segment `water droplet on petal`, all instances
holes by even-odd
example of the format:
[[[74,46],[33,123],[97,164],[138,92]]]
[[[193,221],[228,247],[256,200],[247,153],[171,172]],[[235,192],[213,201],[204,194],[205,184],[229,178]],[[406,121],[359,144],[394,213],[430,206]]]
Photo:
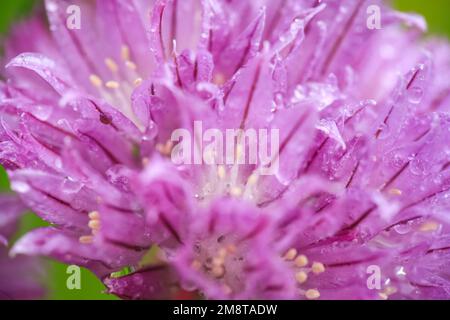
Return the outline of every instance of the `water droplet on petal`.
[[[157,136],[158,132],[158,128],[156,124],[152,121],[150,121],[148,126],[142,138],[143,141],[150,141],[152,140]]]
[[[55,159],[54,164],[57,169],[61,169],[62,167],[62,161],[60,157],[59,157]]]
[[[405,223],[404,224],[400,224],[393,227],[393,228],[398,234],[403,235],[409,233],[411,230],[411,226],[409,224]]]
[[[49,12],[56,12],[58,8],[55,2],[51,1],[48,1],[46,4],[46,10]]]
[[[415,175],[423,175],[428,173],[429,169],[429,163],[421,159],[417,158],[412,161],[411,162],[409,168],[410,168],[410,172],[414,174]]]
[[[12,181],[11,184],[11,189],[16,192],[19,193],[27,193],[30,189],[30,185],[29,187],[28,183],[21,181]]]
[[[71,194],[72,193],[76,193],[80,191],[83,186],[83,184],[77,181],[76,181],[69,177],[66,177],[62,183],[62,190],[63,192]]]
[[[48,120],[52,113],[52,108],[48,106],[47,106],[40,105],[36,106],[34,111],[33,113],[39,120],[44,121]]]
[[[275,176],[276,176],[277,179],[279,183],[285,186],[287,186],[291,183],[292,179],[291,179],[284,174],[283,175],[282,170],[278,170]]]
[[[408,100],[410,103],[417,104],[421,102],[424,94],[423,89],[419,87],[414,87],[408,90]]]

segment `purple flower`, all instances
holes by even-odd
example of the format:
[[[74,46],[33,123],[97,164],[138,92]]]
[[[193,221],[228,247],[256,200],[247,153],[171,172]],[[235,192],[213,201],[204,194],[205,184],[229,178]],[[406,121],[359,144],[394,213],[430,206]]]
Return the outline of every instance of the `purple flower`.
[[[449,46],[444,40],[421,40],[426,25],[421,17],[395,12],[379,1],[242,1],[196,0],[118,1],[77,2],[82,12],[81,30],[66,28],[67,1],[47,0],[46,5],[51,34],[38,19],[17,27],[6,46],[6,82],[0,85],[0,162],[8,171],[12,186],[28,207],[54,226],[35,230],[24,236],[12,249],[14,254],[44,255],[90,268],[105,282],[110,292],[124,298],[171,298],[180,289],[200,293],[208,298],[259,299],[448,299],[450,292],[449,218],[450,158],[449,123]],[[182,128],[199,141],[193,122],[201,122],[203,129],[279,130],[278,171],[273,175],[263,175],[261,164],[220,164],[220,154],[211,150],[200,155],[213,163],[183,164],[173,161],[176,148],[171,134]],[[371,30],[367,25],[369,4],[380,8],[381,30]],[[158,248],[158,261],[150,265],[143,263],[149,248]],[[236,159],[247,152],[244,139],[236,138]],[[32,25],[37,35],[32,38],[26,29]]]
[[[44,293],[44,289],[41,282],[45,274],[42,266],[37,260],[30,257],[10,257],[7,250],[8,240],[15,233],[20,215],[24,212],[25,208],[18,198],[12,195],[2,194],[0,197],[0,300],[7,299],[34,299],[43,297]]]

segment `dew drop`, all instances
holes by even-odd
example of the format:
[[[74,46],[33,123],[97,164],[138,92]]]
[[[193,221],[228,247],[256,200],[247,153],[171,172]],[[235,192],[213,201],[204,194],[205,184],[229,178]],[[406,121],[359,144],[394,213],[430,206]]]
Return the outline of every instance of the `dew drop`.
[[[49,12],[56,12],[58,8],[57,7],[56,3],[51,1],[50,1],[46,3],[46,10]]]
[[[398,234],[403,235],[409,233],[411,230],[411,228],[409,224],[400,224],[393,227],[393,228]]]
[[[275,176],[281,185],[287,186],[291,183],[291,179],[284,174],[283,175],[282,170],[278,170]]]
[[[423,89],[419,87],[414,87],[408,90],[408,101],[413,104],[417,104],[421,102],[424,94]]]
[[[77,181],[76,181],[69,177],[66,177],[62,183],[62,188],[63,192],[71,194],[72,193],[76,193],[80,191],[83,186],[83,184]]]
[[[39,120],[44,121],[48,120],[50,117],[52,113],[52,108],[48,106],[44,106],[40,105],[38,107],[37,105],[33,113]]]
[[[61,169],[62,167],[62,161],[60,157],[59,157],[55,159],[54,164],[57,169]]]
[[[142,137],[142,140],[145,141],[150,141],[154,139],[157,135],[158,133],[158,129],[154,122],[152,121],[151,120],[145,132]]]
[[[397,276],[397,277],[401,278],[405,277],[407,273],[406,272],[403,266],[398,266],[395,271]]]
[[[428,169],[427,164],[424,160],[416,158],[412,161],[411,162],[409,168],[410,166],[410,172],[414,174],[415,175],[423,175],[427,173]]]
[[[25,182],[21,181],[12,181],[11,184],[11,189],[16,192],[19,193],[26,193],[30,190],[30,186]]]

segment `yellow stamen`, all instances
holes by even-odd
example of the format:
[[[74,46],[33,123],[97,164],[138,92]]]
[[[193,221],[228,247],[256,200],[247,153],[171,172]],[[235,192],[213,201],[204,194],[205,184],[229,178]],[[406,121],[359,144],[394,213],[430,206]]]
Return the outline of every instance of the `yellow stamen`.
[[[427,221],[420,226],[419,230],[422,232],[429,232],[436,231],[439,227],[441,225],[434,221]]]
[[[94,230],[99,230],[100,228],[100,221],[98,220],[90,220],[88,224],[88,227]]]
[[[110,58],[106,58],[105,61],[106,67],[107,65],[108,69],[110,69],[111,72],[116,73],[118,70],[119,69],[118,66],[114,60]]]
[[[380,292],[378,294],[381,299],[386,300],[388,299],[388,295],[384,293]]]
[[[387,287],[382,291],[388,296],[391,295],[397,292],[397,288],[392,286],[389,286]]]
[[[237,161],[241,159],[244,153],[244,150],[242,145],[240,143],[238,146],[237,144],[236,151],[236,159]]]
[[[308,258],[304,255],[299,255],[295,260],[295,265],[298,267],[304,267],[308,265]]]
[[[224,166],[223,165],[219,165],[217,168],[217,174],[220,179],[224,179],[226,174],[226,171]]]
[[[393,188],[389,190],[389,192],[391,195],[395,195],[397,196],[402,195],[402,191],[401,190],[396,188]]]
[[[289,249],[286,253],[284,257],[285,260],[291,261],[295,259],[297,255],[297,250],[294,248],[290,248],[292,249]]]
[[[117,89],[121,86],[120,85],[117,81],[108,81],[105,85],[107,88],[112,89]]]
[[[121,56],[124,61],[129,61],[130,59],[130,51],[128,46],[124,45],[122,45],[121,50]]]
[[[320,297],[320,292],[316,289],[308,289],[305,293],[306,298],[312,300],[312,299],[316,299]]]
[[[232,187],[230,191],[230,194],[235,197],[238,197],[242,195],[242,189],[239,187]]]
[[[134,80],[134,85],[137,86],[141,85],[143,81],[143,79],[142,78],[138,78]]]
[[[132,70],[136,70],[137,68],[136,64],[134,62],[130,61],[126,61],[125,63],[126,67]]]
[[[98,211],[94,211],[90,212],[88,216],[89,216],[90,219],[96,219],[96,220],[100,219],[100,215]]]
[[[323,264],[319,262],[314,262],[312,266],[312,272],[315,274],[319,274],[324,272],[325,270],[325,268]]]
[[[256,184],[258,180],[258,175],[256,174],[251,174],[248,179],[247,181],[247,185],[252,186]]]
[[[297,273],[296,273],[295,277],[297,282],[301,284],[305,283],[306,282],[308,277],[306,272],[302,271],[301,271]]]
[[[79,242],[83,244],[89,244],[93,242],[93,236],[91,235],[84,235],[86,236],[82,236],[79,238]]]
[[[94,74],[91,74],[89,78],[90,81],[93,86],[98,87],[102,87],[103,83],[100,77]]]

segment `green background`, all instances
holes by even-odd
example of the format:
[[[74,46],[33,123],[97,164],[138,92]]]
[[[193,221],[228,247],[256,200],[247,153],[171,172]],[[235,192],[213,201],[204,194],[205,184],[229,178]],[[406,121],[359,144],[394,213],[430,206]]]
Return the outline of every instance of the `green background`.
[[[104,287],[100,281],[91,273],[88,270],[82,269],[81,286],[81,290],[68,290],[66,287],[66,280],[68,276],[66,273],[66,265],[52,261],[46,259],[46,262],[49,266],[48,276],[45,280],[48,290],[47,299],[117,299],[113,296],[109,295],[103,293]],[[399,9],[405,11],[412,11],[420,13],[426,17],[429,27],[430,33],[445,35],[450,36],[450,4],[450,0],[394,0],[393,3]],[[24,17],[34,6],[39,4],[40,1],[34,0],[0,0],[0,36],[5,35],[11,24],[15,21]],[[16,236],[18,238],[27,231],[36,227],[45,225],[45,223],[32,213],[28,213],[22,221],[20,230]],[[0,165],[0,191],[7,191],[9,187],[6,175]]]

